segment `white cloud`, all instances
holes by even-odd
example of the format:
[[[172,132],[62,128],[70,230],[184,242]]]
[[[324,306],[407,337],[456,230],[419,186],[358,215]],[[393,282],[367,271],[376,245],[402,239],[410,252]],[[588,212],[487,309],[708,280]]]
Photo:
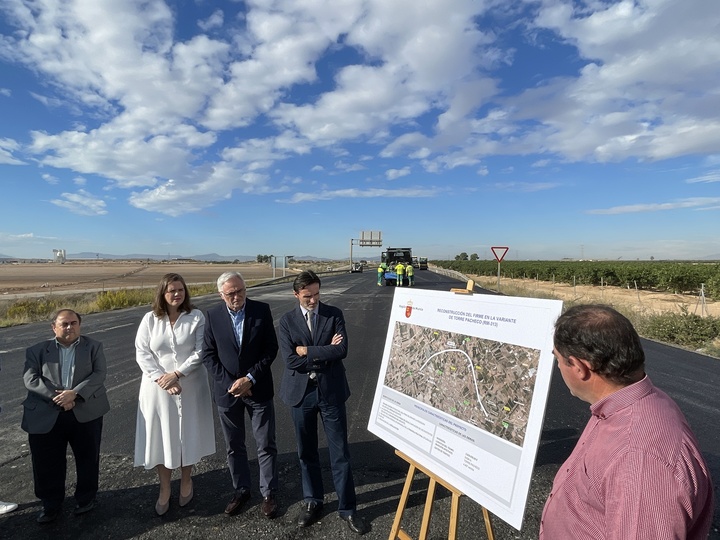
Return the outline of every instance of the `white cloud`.
[[[20,145],[14,140],[6,138],[0,138],[0,164],[13,165],[21,165],[26,163],[19,159],[13,155],[20,149]]]
[[[266,193],[266,175],[254,172],[244,172],[228,163],[218,163],[205,177],[194,182],[188,182],[181,184],[171,179],[151,189],[132,193],[129,200],[132,205],[145,210],[157,212],[176,217],[199,211],[210,206],[220,200],[230,198],[235,190],[242,194]]]
[[[716,32],[720,19],[720,10],[708,10],[704,0],[690,0],[680,3],[669,0],[627,1],[590,5],[594,11],[551,0],[542,0],[534,24],[535,29],[550,29],[576,48],[586,64],[577,78],[557,79],[506,101],[512,119],[533,118],[542,125],[535,132],[544,134],[542,147],[536,142],[536,150],[542,149],[576,160],[591,158],[600,161],[619,161],[632,157],[655,160],[670,158],[695,152],[700,153],[717,152],[720,144],[720,96],[717,92],[717,57],[720,50],[720,35]],[[530,142],[531,133],[522,138]]]
[[[715,170],[717,171],[712,171],[705,174],[701,176],[692,178],[686,180],[687,183],[709,183],[720,182],[720,170]]]
[[[445,154],[437,155],[430,159],[422,159],[420,162],[424,169],[429,172],[440,172],[444,170],[451,170],[456,168],[477,165],[480,161],[479,157],[463,151],[458,151]]]
[[[49,202],[59,207],[67,209],[71,212],[79,215],[94,216],[104,215],[108,213],[106,209],[106,202],[81,189],[74,193],[61,193],[61,199],[54,199]]]
[[[198,21],[198,26],[204,31],[208,31],[213,29],[222,27],[224,22],[224,15],[223,10],[217,9],[205,20]]]
[[[5,243],[23,243],[29,241],[39,241],[56,240],[56,237],[49,237],[36,235],[35,233],[27,233],[15,234],[3,232],[0,232],[0,242]]]
[[[247,54],[231,62],[225,69],[231,75],[211,97],[203,122],[210,129],[221,130],[249,125],[258,115],[271,112],[288,88],[294,85],[313,82],[318,78],[313,64],[362,13],[360,3],[350,0],[339,0],[331,3],[303,3],[280,1],[267,10],[256,4],[247,15]]]
[[[586,213],[590,214],[605,215],[610,215],[632,213],[652,212],[682,209],[695,209],[702,210],[712,208],[716,205],[720,204],[720,198],[702,197],[698,198],[691,198],[664,203],[647,203],[619,206],[603,209],[588,210]]]
[[[280,199],[276,202],[289,203],[297,203],[310,202],[340,198],[429,198],[437,196],[441,191],[436,188],[410,188],[406,189],[393,190],[385,189],[369,189],[367,190],[355,189],[328,190],[315,193],[296,193],[289,199]]]
[[[72,114],[78,115],[82,114],[81,108],[74,104],[67,105],[69,104],[63,99],[52,97],[34,92],[28,92],[32,97],[49,109],[62,109],[66,107],[72,112]]]
[[[385,175],[388,180],[394,180],[401,177],[409,175],[411,172],[410,166],[399,169],[390,169],[385,172]]]
[[[48,183],[48,184],[55,185],[59,183],[59,179],[56,177],[50,174],[45,173],[41,175],[42,179]]]
[[[562,184],[550,182],[539,182],[535,183],[529,182],[506,182],[502,183],[493,184],[493,187],[498,190],[504,191],[528,193],[550,190],[558,188]]]
[[[348,163],[343,161],[339,161],[335,163],[335,168],[343,172],[354,172],[364,170],[367,168],[361,164],[357,163]]]

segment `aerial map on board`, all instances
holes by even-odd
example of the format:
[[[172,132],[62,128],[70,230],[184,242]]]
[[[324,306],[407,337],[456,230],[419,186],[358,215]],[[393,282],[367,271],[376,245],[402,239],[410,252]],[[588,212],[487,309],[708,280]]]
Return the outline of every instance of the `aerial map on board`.
[[[539,350],[396,321],[384,385],[517,445],[522,446],[525,435],[540,354]]]

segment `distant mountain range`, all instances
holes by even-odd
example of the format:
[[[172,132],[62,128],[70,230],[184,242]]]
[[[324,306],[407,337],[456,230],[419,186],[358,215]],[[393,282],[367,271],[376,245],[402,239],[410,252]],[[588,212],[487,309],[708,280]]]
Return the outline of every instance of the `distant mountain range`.
[[[194,260],[214,262],[221,261],[232,261],[237,260],[243,262],[256,260],[256,256],[231,255],[223,256],[215,253],[194,255],[189,256],[177,254],[155,255],[157,254],[142,254],[136,253],[120,255],[92,252],[81,252],[79,253],[68,253],[65,257],[69,260],[78,259],[94,259],[117,260],[121,259],[144,260]]]
[[[70,253],[66,254],[66,260],[152,260],[156,261],[163,260],[177,260],[181,261],[192,260],[212,262],[231,261],[247,262],[257,260],[257,256],[237,255],[232,255],[224,256],[214,253],[185,256],[174,254],[161,255],[145,254],[129,254],[119,255],[95,252],[82,252],[78,253]],[[301,261],[325,261],[330,259],[311,256],[297,256],[293,259]],[[50,260],[52,257],[28,259],[14,257],[0,253],[0,260],[4,259],[15,260]],[[280,263],[280,256],[278,260]]]

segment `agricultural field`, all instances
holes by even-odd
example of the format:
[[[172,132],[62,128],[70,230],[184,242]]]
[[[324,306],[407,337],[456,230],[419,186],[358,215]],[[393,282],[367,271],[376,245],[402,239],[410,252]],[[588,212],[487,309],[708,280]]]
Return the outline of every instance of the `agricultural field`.
[[[45,263],[0,264],[0,294],[5,298],[36,293],[47,293],[114,290],[120,288],[154,287],[164,274],[172,272],[182,275],[188,284],[213,283],[221,273],[230,270],[240,271],[248,282],[260,279],[272,279],[273,271],[268,263],[258,263],[220,264],[192,262],[89,261],[69,261],[63,264]],[[277,269],[275,275],[282,275],[282,269]]]

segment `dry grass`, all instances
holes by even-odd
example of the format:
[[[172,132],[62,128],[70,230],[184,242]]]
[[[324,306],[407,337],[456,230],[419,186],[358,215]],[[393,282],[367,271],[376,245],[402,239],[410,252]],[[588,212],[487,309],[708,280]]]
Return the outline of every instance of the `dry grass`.
[[[685,311],[702,316],[720,317],[720,302],[711,302],[696,296],[633,290],[619,287],[578,286],[527,279],[500,278],[500,292],[508,294],[560,299],[570,304],[602,303],[624,308],[640,315],[654,315],[664,313],[681,313]],[[498,290],[498,281],[496,277],[480,276],[469,276],[480,286],[493,290]]]

